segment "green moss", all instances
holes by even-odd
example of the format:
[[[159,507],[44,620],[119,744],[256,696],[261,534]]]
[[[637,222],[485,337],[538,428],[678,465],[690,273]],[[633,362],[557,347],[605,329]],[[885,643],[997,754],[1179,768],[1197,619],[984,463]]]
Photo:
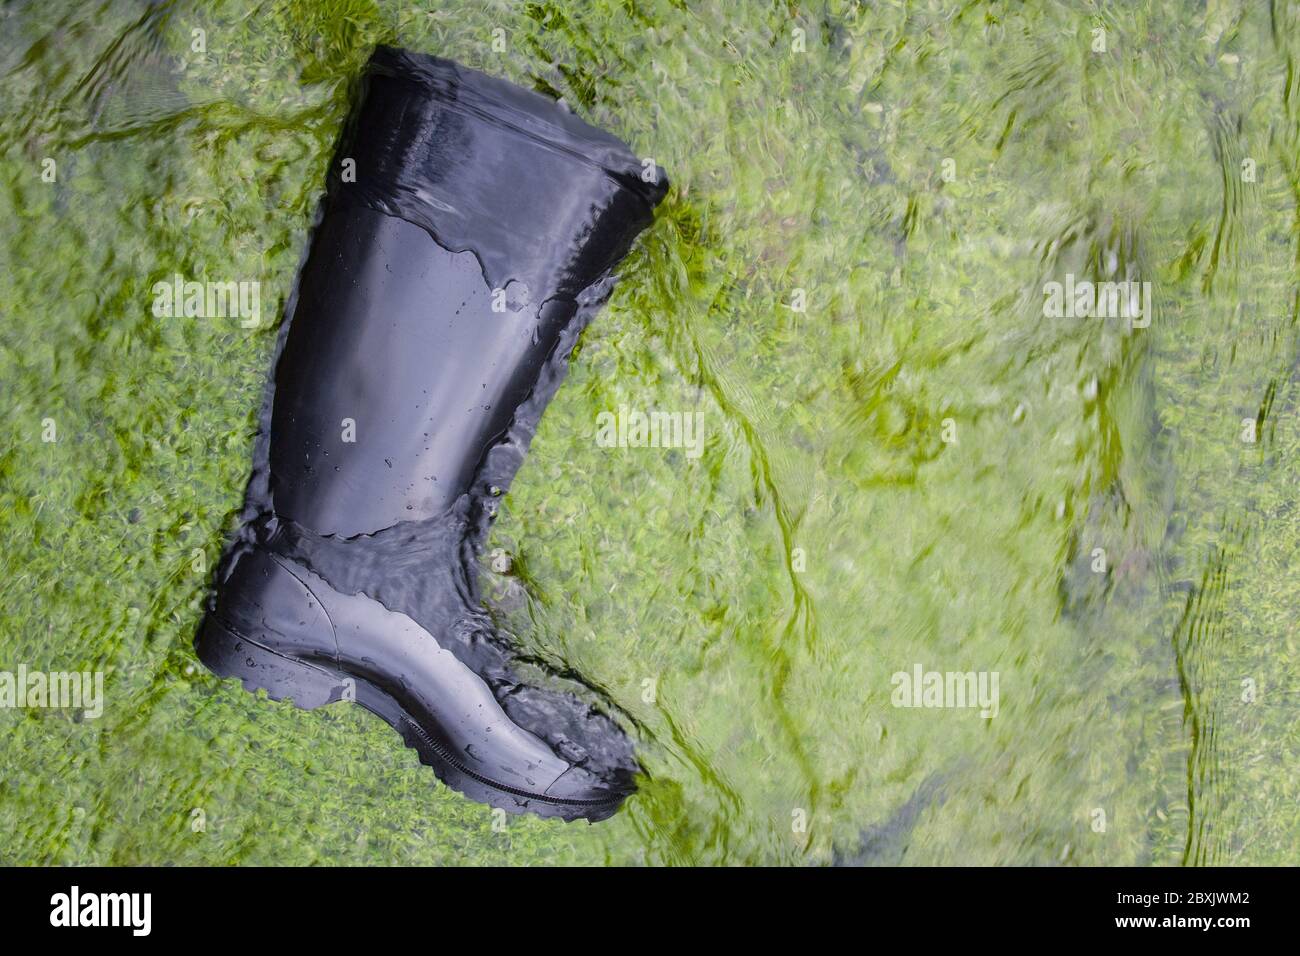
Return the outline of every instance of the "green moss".
[[[57,711],[2,710],[4,863],[828,862],[1157,864],[1286,862],[1300,838],[1297,794],[1296,501],[1296,314],[1300,107],[1286,83],[1298,25],[1245,0],[1184,9],[1169,5],[823,3],[808,7],[632,2],[431,5],[336,1],[114,9],[50,3],[7,17],[0,46],[0,440],[0,667],[106,670],[106,715],[80,723]],[[153,317],[150,286],[171,274],[261,280],[263,315],[279,319],[356,73],[376,41],[434,52],[558,95],[668,169],[674,188],[580,352],[503,507],[491,544],[514,554],[515,576],[488,576],[495,603],[527,652],[586,674],[635,719],[649,780],[621,815],[596,827],[515,818],[498,834],[488,810],[445,790],[383,724],[347,707],[304,714],[211,678],[189,649],[212,567],[241,498],[274,326]],[[1042,317],[1043,282],[1113,268],[1153,282],[1157,314],[1150,328]],[[999,671],[1000,715],[892,708],[890,676],[919,662],[929,669]],[[705,453],[597,447],[594,416],[620,406],[702,413]],[[41,182],[42,158],[58,161],[57,183]],[[1258,421],[1257,443],[1240,441],[1242,419]],[[1093,549],[1106,549],[1108,573],[1092,573]]]

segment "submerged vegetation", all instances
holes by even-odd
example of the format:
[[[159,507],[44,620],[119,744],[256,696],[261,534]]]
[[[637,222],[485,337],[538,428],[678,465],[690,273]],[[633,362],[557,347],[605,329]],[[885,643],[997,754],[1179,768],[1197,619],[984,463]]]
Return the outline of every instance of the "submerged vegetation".
[[[1300,278],[1300,17],[1291,3],[689,3],[678,0],[428,4],[338,0],[106,3],[13,3],[0,10],[0,458],[0,670],[105,672],[102,716],[39,707],[0,709],[2,863],[968,863],[1065,864],[1293,863],[1300,836],[1300,652],[1294,620],[1300,597],[1300,432],[1295,379]],[[190,648],[215,562],[243,495],[260,397],[279,321],[359,69],[379,41],[445,56],[557,96],[667,169],[674,186],[574,362],[501,509],[483,569],[496,611],[532,663],[585,676],[637,737],[648,776],[621,814],[597,826],[494,815],[441,786],[383,723],[347,705],[306,713],[251,696],[203,671]],[[892,676],[916,670],[996,676],[996,717],[965,707],[894,706]],[[157,284],[259,282],[261,317],[154,312]],[[1151,283],[1146,327],[1119,313],[1045,315],[1044,300],[1069,283]],[[700,432],[693,443],[597,441],[601,417],[627,408],[688,418]]]

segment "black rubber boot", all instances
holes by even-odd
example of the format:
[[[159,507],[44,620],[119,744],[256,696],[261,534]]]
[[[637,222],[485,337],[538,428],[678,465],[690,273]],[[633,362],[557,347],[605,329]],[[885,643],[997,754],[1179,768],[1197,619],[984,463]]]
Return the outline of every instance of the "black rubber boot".
[[[521,463],[541,412],[559,385],[577,334],[611,292],[613,268],[649,221],[667,186],[661,170],[545,98],[444,60],[381,47],[374,55],[330,174],[328,194],[289,307],[256,447],[242,529],[217,570],[217,592],[195,642],[199,657],[210,669],[308,709],[349,698],[387,720],[450,787],[495,806],[566,818],[604,819],[631,793],[638,768],[630,741],[617,723],[587,702],[593,695],[525,685],[516,678],[509,646],[479,603],[473,569],[495,502]]]

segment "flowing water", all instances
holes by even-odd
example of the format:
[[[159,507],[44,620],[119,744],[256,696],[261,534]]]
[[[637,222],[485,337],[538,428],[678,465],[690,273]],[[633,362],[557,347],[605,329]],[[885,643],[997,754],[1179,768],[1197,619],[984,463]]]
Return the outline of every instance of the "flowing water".
[[[958,3],[691,4],[666,0],[509,3],[228,2],[218,4],[5,2],[0,21],[0,670],[104,671],[103,715],[48,708],[1,709],[3,863],[1295,863],[1300,842],[1300,660],[1293,609],[1300,600],[1297,362],[1300,357],[1300,9],[1288,2],[1121,5]],[[492,611],[538,670],[582,675],[636,738],[647,778],[617,817],[596,825],[498,816],[441,786],[385,724],[346,704],[306,714],[211,677],[191,646],[220,549],[237,522],[276,333],[357,74],[376,42],[439,54],[554,95],[667,169],[674,187],[628,260],[610,303],[586,331],[490,534],[481,575]],[[231,317],[157,317],[153,286],[174,278],[260,283],[258,308]],[[639,411],[678,414],[701,430],[686,447],[609,447],[601,431]],[[1134,282],[1133,308],[1092,317],[1060,291],[1087,282]],[[916,672],[969,673],[984,702],[910,690]]]

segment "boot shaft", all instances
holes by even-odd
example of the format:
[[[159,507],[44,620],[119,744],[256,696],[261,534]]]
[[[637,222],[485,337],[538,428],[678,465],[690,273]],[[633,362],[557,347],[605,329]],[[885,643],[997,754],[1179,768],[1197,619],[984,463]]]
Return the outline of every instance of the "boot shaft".
[[[544,98],[445,61],[380,48],[373,61],[332,169],[325,212],[314,236],[284,349],[277,366],[270,441],[271,487],[274,512],[320,534],[353,536],[439,515],[466,492],[489,449],[503,438],[576,314],[580,295],[605,277],[649,220],[666,184],[656,168],[653,183],[642,182],[640,162],[620,142],[582,122]]]

